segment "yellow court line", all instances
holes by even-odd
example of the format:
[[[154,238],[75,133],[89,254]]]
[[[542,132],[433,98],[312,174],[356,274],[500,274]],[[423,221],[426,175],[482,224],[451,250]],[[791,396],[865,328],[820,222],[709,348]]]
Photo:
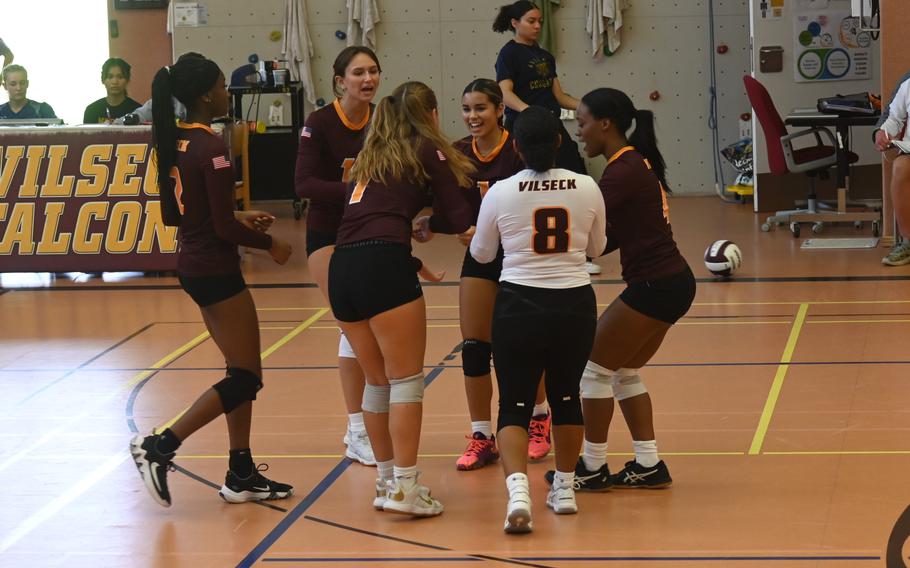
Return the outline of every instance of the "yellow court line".
[[[321,306],[317,307],[276,307],[256,308],[256,311],[297,311],[316,310],[329,309],[325,306]]]
[[[742,305],[757,306],[784,305],[863,305],[880,304],[884,305],[891,304],[909,304],[910,300],[845,300],[843,301],[785,301],[753,302],[694,302],[692,306],[738,306]]]
[[[425,327],[430,328],[456,328],[460,327],[460,324],[429,324]],[[341,329],[337,326],[313,326],[309,329],[318,330],[337,330]]]
[[[131,379],[124,387],[126,391],[169,364],[193,348],[204,341],[209,338],[209,332],[207,331],[200,334],[153,364],[147,369],[141,372]]]
[[[755,455],[759,454],[765,437],[784,381],[804,322],[810,304],[805,303],[800,305],[785,348],[761,416],[758,427],[749,450],[749,455]]]
[[[262,330],[290,330],[295,328],[292,326],[260,326],[259,329]]]
[[[748,325],[771,324],[784,324],[788,325],[793,322],[787,321],[720,321],[698,322],[680,321],[675,324],[678,325],[700,326],[709,325]]]
[[[327,308],[321,308],[312,316],[303,322],[287,334],[274,344],[261,353],[261,359],[264,360],[280,348],[324,316],[330,310]]]
[[[879,451],[875,450],[859,450],[855,451],[805,451],[761,452],[764,455],[799,456],[821,456],[828,455],[832,456],[853,455],[910,455],[910,450],[883,450]]]
[[[857,319],[853,320],[818,320],[808,321],[809,324],[833,324],[856,323],[910,323],[910,319],[866,319],[862,320]]]

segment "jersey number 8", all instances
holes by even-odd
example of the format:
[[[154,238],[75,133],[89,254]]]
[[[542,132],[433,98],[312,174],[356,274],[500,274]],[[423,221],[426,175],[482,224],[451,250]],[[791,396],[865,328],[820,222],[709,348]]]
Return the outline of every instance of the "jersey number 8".
[[[536,254],[545,254],[564,253],[568,251],[570,243],[569,224],[569,212],[563,208],[543,208],[534,211],[534,233],[532,239],[532,247]]]

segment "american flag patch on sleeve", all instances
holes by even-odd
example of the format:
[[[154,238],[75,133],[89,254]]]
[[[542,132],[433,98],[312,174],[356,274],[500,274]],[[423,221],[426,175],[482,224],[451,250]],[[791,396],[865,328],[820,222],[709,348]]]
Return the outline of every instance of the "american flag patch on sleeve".
[[[231,163],[223,156],[217,156],[212,159],[212,163],[215,170],[220,169],[227,168],[231,167]]]
[[[308,127],[303,127],[301,131],[301,137],[310,138],[312,135],[312,129]]]
[[[437,155],[440,161],[446,161],[446,158],[443,152],[442,151],[437,149],[437,151],[436,149]]]

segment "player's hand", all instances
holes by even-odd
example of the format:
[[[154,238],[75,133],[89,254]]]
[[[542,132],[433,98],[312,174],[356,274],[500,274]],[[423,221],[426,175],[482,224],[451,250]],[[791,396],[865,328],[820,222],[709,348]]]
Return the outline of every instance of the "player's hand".
[[[292,248],[290,244],[278,238],[272,237],[272,245],[268,252],[276,263],[283,265],[287,262],[292,252]]]
[[[412,231],[412,238],[420,243],[425,243],[429,241],[433,238],[434,233],[430,230],[429,226],[430,216],[423,216],[415,220],[415,225]]]
[[[422,264],[421,268],[418,270],[418,274],[423,280],[430,282],[438,282],[442,281],[445,276],[446,272],[444,271],[436,273],[425,264]]]
[[[272,215],[263,211],[235,211],[235,218],[249,228],[262,232],[267,232],[276,218]]]
[[[476,226],[472,226],[464,232],[457,235],[459,242],[463,245],[467,247],[471,244],[473,237],[476,231]]]
[[[880,129],[875,132],[875,144],[876,148],[880,151],[884,151],[891,147],[891,139],[887,132],[882,129]]]

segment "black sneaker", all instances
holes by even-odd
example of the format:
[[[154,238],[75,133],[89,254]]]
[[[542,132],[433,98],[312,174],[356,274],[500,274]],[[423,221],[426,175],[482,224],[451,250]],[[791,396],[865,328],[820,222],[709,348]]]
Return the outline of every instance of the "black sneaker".
[[[626,463],[624,468],[619,472],[611,476],[612,485],[617,488],[632,488],[657,489],[669,487],[672,483],[672,479],[670,475],[667,467],[662,460],[652,467],[645,467],[633,460]]]
[[[225,482],[218,494],[228,503],[241,503],[251,501],[271,500],[287,498],[293,494],[293,489],[291,485],[275,482],[263,476],[260,472],[268,470],[268,464],[259,464],[249,477],[241,478],[228,469]]]
[[[606,463],[597,471],[593,472],[586,469],[583,458],[579,457],[576,467],[575,474],[575,491],[602,492],[609,490],[612,484],[610,472]],[[552,485],[555,474],[555,470],[550,470],[545,473],[545,479],[548,484]]]
[[[172,462],[176,452],[165,454],[157,450],[158,435],[151,435],[144,437],[137,435],[130,441],[130,452],[145,485],[154,499],[162,506],[168,507],[172,504],[167,484],[167,472],[174,469]]]

